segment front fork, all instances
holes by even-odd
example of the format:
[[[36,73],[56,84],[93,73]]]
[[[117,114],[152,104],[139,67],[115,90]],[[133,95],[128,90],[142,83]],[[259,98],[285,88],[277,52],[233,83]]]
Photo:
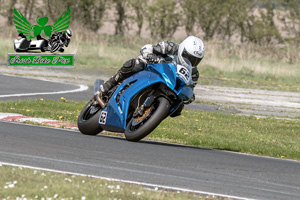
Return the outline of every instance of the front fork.
[[[148,95],[148,97],[147,97],[142,105],[136,108],[135,112],[133,113],[133,117],[136,117],[143,116],[146,110],[151,107],[151,106],[157,97],[162,96],[163,96],[167,99],[168,99],[171,104],[173,108],[172,113],[176,112],[176,110],[181,108],[183,103],[171,89],[170,91],[170,88],[164,84],[160,84],[160,85],[155,86]]]
[[[152,94],[154,94],[154,90],[152,90],[144,102],[141,106],[137,108],[133,114],[133,117],[143,116],[145,112],[146,109],[147,111],[147,108],[151,108],[150,107],[154,101],[155,100],[155,96]]]

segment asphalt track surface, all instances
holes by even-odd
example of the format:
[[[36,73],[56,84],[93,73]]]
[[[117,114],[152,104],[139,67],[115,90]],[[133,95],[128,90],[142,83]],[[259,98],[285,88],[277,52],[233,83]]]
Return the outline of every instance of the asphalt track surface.
[[[129,142],[122,138],[101,135],[93,136],[84,136],[77,131],[40,127],[16,123],[0,122],[0,162],[4,162],[63,171],[99,176],[186,189],[204,192],[241,197],[247,199],[300,199],[300,162],[254,156],[212,149],[190,147],[157,142],[143,141],[137,143]],[[41,81],[0,75],[0,100],[11,99],[3,96],[9,94],[39,93],[72,90],[78,89],[78,86]],[[41,96],[55,99],[67,95],[76,96],[76,93],[43,95]],[[87,91],[77,93],[83,99],[88,100],[90,96]],[[24,96],[14,97],[21,99],[30,97]],[[32,98],[39,98],[39,95],[33,95]]]
[[[89,88],[86,90],[82,89],[77,85],[68,84],[55,82],[29,78],[17,76],[0,74],[0,101],[6,101],[24,99],[37,99],[42,98],[47,99],[58,100],[62,97],[71,100],[78,101],[82,101],[87,100],[91,98],[93,93],[93,89]]]

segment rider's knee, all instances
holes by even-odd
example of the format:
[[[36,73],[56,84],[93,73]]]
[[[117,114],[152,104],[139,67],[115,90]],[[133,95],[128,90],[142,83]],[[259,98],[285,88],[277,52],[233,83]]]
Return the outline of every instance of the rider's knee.
[[[120,71],[124,76],[126,73],[126,77],[143,70],[145,65],[143,62],[141,62],[138,58],[136,59],[131,59],[125,62],[122,67]]]
[[[137,58],[133,60],[135,61],[134,62],[133,71],[136,73],[143,70],[145,67],[145,63],[138,58]]]

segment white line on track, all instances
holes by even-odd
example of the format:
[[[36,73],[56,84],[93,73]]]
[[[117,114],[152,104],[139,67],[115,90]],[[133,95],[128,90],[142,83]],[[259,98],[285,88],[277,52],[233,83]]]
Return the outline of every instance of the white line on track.
[[[72,90],[59,91],[55,92],[50,92],[32,93],[16,94],[0,95],[0,98],[11,97],[31,96],[42,95],[60,94],[72,93],[85,91],[86,90],[88,89],[88,86],[84,85],[76,85],[80,88]],[[42,79],[33,78],[17,76],[15,75],[1,74],[0,72],[0,75],[10,76],[23,78],[27,79],[31,79],[43,81],[52,82],[56,83],[67,84],[61,82],[53,81]],[[72,85],[74,84],[69,84]]]
[[[45,168],[34,167],[25,165],[21,165],[12,163],[1,162],[0,160],[0,166],[2,165],[6,165],[18,167],[22,167],[31,169],[42,170],[50,172],[60,173],[72,175],[83,176],[94,178],[104,179],[104,180],[121,182],[126,183],[144,186],[145,187],[155,188],[162,189],[177,191],[193,193],[201,195],[205,195],[216,196],[225,198],[229,198],[243,200],[255,200],[253,199],[235,196],[221,194],[208,192],[203,191],[186,189],[182,188],[167,186],[163,185],[159,185],[141,182],[132,181],[119,179],[115,179],[106,177],[97,176],[85,174],[71,172],[65,171],[56,170]]]
[[[88,86],[83,85],[79,85],[79,88],[78,89],[70,90],[61,91],[53,92],[49,92],[35,93],[31,93],[17,94],[1,95],[0,94],[0,98],[9,97],[13,97],[30,96],[43,95],[60,94],[72,93],[85,91],[86,90],[88,89]]]

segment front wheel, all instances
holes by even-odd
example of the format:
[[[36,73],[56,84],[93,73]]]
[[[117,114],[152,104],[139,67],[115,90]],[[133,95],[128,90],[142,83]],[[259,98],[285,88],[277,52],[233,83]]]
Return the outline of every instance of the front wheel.
[[[77,125],[80,132],[86,135],[96,135],[102,131],[104,131],[103,130],[98,123],[99,118],[101,113],[101,108],[99,104],[94,104],[94,101],[91,100],[90,102],[86,104],[86,105],[83,109],[78,117]]]
[[[126,128],[125,132],[125,136],[128,141],[133,141],[135,142],[140,140],[145,137],[153,131],[167,115],[169,112],[170,108],[170,104],[168,100],[164,97],[160,97],[156,100],[155,100],[151,106],[145,110],[143,116],[133,117],[129,122]]]
[[[51,48],[50,47],[50,52],[53,53],[58,50],[58,49],[62,46],[58,43],[53,42]]]

